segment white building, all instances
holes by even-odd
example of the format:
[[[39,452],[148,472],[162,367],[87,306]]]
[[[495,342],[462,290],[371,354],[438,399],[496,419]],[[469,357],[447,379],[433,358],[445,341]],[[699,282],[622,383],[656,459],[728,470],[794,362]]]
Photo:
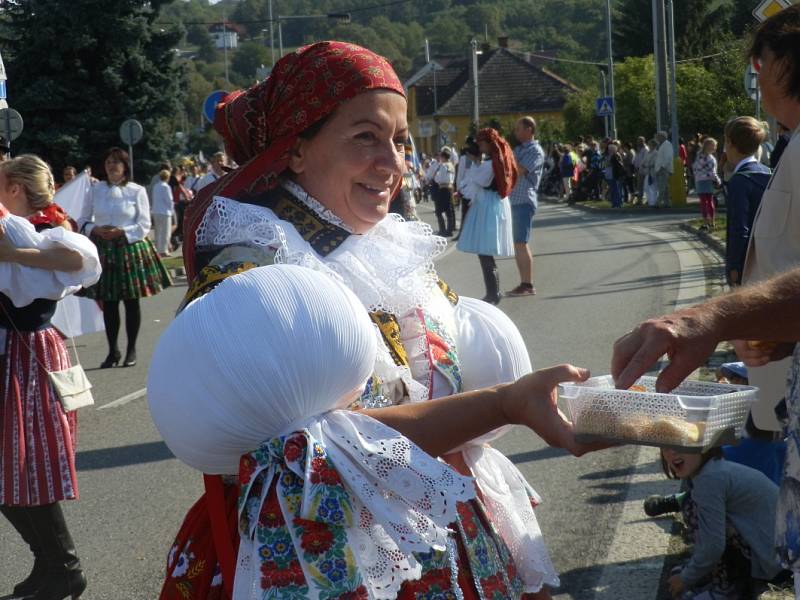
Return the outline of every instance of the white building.
[[[227,23],[217,23],[209,26],[209,33],[214,43],[216,48],[221,50],[226,48],[230,49],[234,49],[238,47],[239,33],[239,28],[235,24]]]

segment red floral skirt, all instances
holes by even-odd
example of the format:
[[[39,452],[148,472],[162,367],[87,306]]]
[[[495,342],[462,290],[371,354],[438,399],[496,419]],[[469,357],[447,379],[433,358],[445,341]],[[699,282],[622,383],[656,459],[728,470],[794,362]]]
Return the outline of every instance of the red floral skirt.
[[[191,508],[169,553],[166,576],[159,600],[231,600],[224,590],[212,534],[207,500],[205,494]],[[487,538],[494,537],[487,545],[495,545],[498,538],[487,521],[480,502],[459,503],[459,526],[453,524],[453,529],[461,534],[456,536],[458,553],[456,561],[458,566],[457,584],[466,600],[480,600],[478,585],[487,600],[521,600],[534,597],[519,591],[521,585],[511,557],[500,550],[495,560],[487,563],[478,559],[486,554]],[[423,559],[423,575],[420,580],[404,582],[397,597],[400,600],[454,600],[450,568],[436,565],[429,569]],[[225,489],[225,507],[234,550],[238,549],[237,504],[239,490],[237,485],[227,485]],[[282,582],[284,574],[290,583],[296,575],[287,571],[283,573],[277,572],[269,575],[275,582]]]
[[[7,332],[5,355],[0,357],[0,455],[0,505],[29,506],[44,505],[67,499],[76,499],[78,495],[74,453],[77,443],[77,418],[75,412],[65,413],[47,375],[49,371],[63,370],[70,366],[70,359],[61,335],[53,328],[32,332]]]

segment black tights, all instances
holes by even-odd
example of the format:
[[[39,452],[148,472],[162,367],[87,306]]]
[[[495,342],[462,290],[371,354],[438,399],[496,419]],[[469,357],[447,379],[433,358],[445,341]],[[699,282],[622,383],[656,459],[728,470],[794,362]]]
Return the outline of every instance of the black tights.
[[[103,314],[107,339],[109,347],[109,351],[113,352],[118,349],[117,343],[120,326],[120,322],[119,301],[103,301]],[[125,322],[127,338],[127,350],[134,350],[141,322],[141,314],[140,303],[138,299],[123,300],[125,308]]]

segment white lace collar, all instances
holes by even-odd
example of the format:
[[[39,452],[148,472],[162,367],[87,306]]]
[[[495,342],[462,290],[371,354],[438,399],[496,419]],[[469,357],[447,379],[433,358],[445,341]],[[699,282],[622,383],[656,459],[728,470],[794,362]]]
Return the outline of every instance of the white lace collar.
[[[318,200],[312,196],[299,185],[293,181],[287,179],[281,184],[289,193],[324,220],[346,231],[352,235],[355,231],[340,218],[327,208]]]
[[[390,214],[363,235],[351,235],[327,256],[319,256],[291,223],[280,219],[271,209],[216,196],[209,207],[197,232],[197,248],[237,245],[276,249],[275,263],[298,264],[334,274],[354,292],[368,310],[387,312],[399,317],[413,309],[426,307],[439,282],[433,261],[443,253],[447,245],[446,239],[434,235],[430,226],[422,221],[410,222],[395,214]]]

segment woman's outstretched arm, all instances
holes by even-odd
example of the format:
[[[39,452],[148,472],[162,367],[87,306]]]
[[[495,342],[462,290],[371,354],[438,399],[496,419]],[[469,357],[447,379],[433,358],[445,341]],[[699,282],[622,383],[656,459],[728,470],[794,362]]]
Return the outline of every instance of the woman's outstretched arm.
[[[521,378],[517,382],[459,394],[425,402],[393,406],[385,408],[363,410],[366,414],[401,432],[432,456],[439,456],[497,428],[511,424],[528,426],[551,446],[562,448],[577,456],[605,446],[580,444],[576,442],[572,425],[557,407],[557,387],[559,383],[585,381],[589,376],[588,370],[569,365],[560,365],[537,371]]]

